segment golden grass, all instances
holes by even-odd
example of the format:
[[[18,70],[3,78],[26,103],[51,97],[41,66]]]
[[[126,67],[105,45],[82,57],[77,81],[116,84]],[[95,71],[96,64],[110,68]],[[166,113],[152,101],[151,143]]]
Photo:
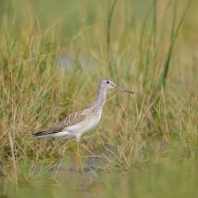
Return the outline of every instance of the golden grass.
[[[142,161],[154,160],[156,155],[160,157],[167,157],[174,154],[179,159],[183,158],[191,160],[195,159],[197,154],[197,122],[198,118],[197,111],[198,106],[197,101],[197,38],[195,34],[197,28],[194,22],[198,14],[194,10],[197,3],[193,2],[189,9],[180,29],[171,56],[166,81],[166,88],[162,85],[161,80],[170,47],[174,12],[176,17],[175,28],[179,22],[186,7],[185,0],[177,3],[177,14],[174,10],[174,3],[166,3],[158,0],[155,10],[150,1],[144,3],[137,1],[118,1],[112,16],[112,23],[110,29],[110,43],[106,43],[107,33],[107,9],[106,1],[98,2],[98,6],[93,6],[93,1],[67,1],[67,8],[64,14],[56,12],[61,6],[52,3],[48,5],[56,5],[55,11],[49,6],[49,10],[44,9],[39,15],[39,8],[43,3],[36,4],[29,2],[27,6],[21,7],[21,0],[17,4],[14,0],[13,3],[4,3],[5,11],[1,11],[2,20],[0,37],[1,41],[0,72],[0,160],[6,163],[16,171],[19,161],[23,159],[25,155],[34,160],[56,154],[63,155],[65,150],[73,145],[69,142],[48,139],[36,140],[32,137],[32,133],[42,130],[56,123],[73,111],[79,109],[92,100],[99,80],[105,77],[112,77],[117,85],[135,91],[135,96],[129,96],[123,93],[111,92],[108,96],[101,123],[95,131],[98,135],[89,140],[83,140],[91,148],[97,147],[102,141],[118,145],[118,153],[115,158],[115,163],[119,163],[125,170],[129,171],[132,164]],[[70,68],[61,69],[60,58],[62,54],[68,55],[73,62]],[[14,10],[13,15],[9,16],[8,9]],[[107,53],[107,45],[109,45],[109,57]],[[161,140],[166,147],[162,149]],[[107,66],[111,64],[112,70]]]

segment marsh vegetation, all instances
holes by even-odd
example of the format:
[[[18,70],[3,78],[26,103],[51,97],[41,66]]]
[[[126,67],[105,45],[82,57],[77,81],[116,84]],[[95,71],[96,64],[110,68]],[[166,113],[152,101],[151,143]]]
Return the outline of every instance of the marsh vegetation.
[[[107,197],[193,197],[197,196],[198,167],[198,101],[197,86],[198,82],[197,19],[198,1],[172,1],[153,0],[145,1],[131,0],[93,1],[89,0],[73,1],[66,0],[34,1],[11,0],[0,2],[0,149],[0,197],[28,197],[33,195],[39,197],[68,197],[79,195],[83,197],[92,196],[97,193]],[[72,112],[80,109],[94,98],[99,80],[105,77],[111,77],[117,85],[135,92],[134,96],[130,95],[109,91],[100,124],[89,136],[83,139],[81,149],[82,161],[84,161],[85,177],[75,172],[75,156],[76,144],[73,140],[69,141],[53,139],[34,139],[32,134],[55,124]]]

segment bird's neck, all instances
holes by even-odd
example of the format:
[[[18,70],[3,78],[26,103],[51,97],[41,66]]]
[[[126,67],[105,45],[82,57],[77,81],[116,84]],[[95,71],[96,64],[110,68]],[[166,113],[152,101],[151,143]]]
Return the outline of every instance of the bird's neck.
[[[106,97],[106,90],[105,90],[100,87],[98,87],[97,94],[95,101],[101,105],[103,108],[104,103],[105,105]]]

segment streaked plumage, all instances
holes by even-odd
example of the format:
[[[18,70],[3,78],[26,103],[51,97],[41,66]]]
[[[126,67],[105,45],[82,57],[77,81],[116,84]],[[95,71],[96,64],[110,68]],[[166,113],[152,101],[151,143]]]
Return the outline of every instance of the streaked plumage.
[[[59,123],[56,125],[44,131],[33,134],[35,136],[39,138],[47,137],[51,137],[65,139],[69,139],[76,138],[77,141],[79,145],[79,143],[82,135],[94,129],[100,121],[102,113],[102,110],[106,100],[106,94],[107,90],[112,89],[114,89],[119,90],[124,92],[133,93],[133,92],[123,89],[115,85],[111,79],[101,79],[98,85],[97,95],[94,101],[86,106],[81,110],[73,113],[69,115]]]

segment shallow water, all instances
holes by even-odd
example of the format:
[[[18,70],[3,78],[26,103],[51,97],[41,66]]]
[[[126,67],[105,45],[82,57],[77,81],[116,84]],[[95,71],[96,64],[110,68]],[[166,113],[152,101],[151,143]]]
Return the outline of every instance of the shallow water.
[[[3,175],[1,175],[0,182],[0,198],[7,197],[18,197],[22,198],[31,197],[82,197],[118,197],[123,196],[128,197],[132,194],[137,195],[134,197],[158,197],[164,195],[168,195],[165,197],[170,197],[175,194],[179,196],[176,197],[182,197],[198,195],[194,189],[197,179],[196,175],[197,171],[197,162],[184,166],[185,160],[178,160],[173,157],[168,158],[163,156],[160,158],[156,157],[153,163],[151,159],[148,163],[144,161],[138,165],[137,163],[131,165],[131,172],[123,172],[125,170],[114,165],[113,168],[108,160],[101,154],[104,154],[108,159],[112,160],[114,157],[111,153],[102,147],[94,150],[95,155],[87,152],[82,148],[82,159],[84,175],[76,171],[75,151],[66,152],[65,157],[52,162],[45,162],[39,163],[31,162],[30,168],[33,165],[32,175],[37,176],[42,167],[49,167],[44,175],[33,180],[19,183],[19,187],[17,188],[12,185],[9,186],[4,180]],[[157,145],[155,148],[160,147],[163,153],[169,147],[162,141],[157,141]],[[117,147],[106,145],[110,150],[117,154]],[[140,154],[144,156],[145,149],[140,150]],[[192,185],[189,188],[188,184],[190,181]],[[177,140],[175,144],[178,144]]]
[[[0,179],[0,197],[11,197],[17,193],[19,197],[25,197],[34,194],[38,196],[45,194],[46,197],[53,196],[48,192],[54,193],[58,193],[67,191],[71,196],[73,195],[75,196],[80,194],[82,197],[86,197],[89,195],[97,193],[103,195],[105,190],[105,181],[110,180],[109,173],[107,166],[108,162],[102,155],[92,155],[88,152],[83,152],[83,155],[81,159],[83,166],[84,175],[81,174],[81,172],[76,172],[75,151],[70,153],[66,153],[64,158],[57,162],[41,163],[35,163],[29,166],[34,166],[34,175],[38,174],[40,170],[43,165],[47,167],[50,163],[51,168],[47,172],[47,176],[43,177],[46,179],[43,181],[39,181],[39,180],[25,184],[19,185],[19,187],[16,191],[16,188],[12,186],[5,186],[3,175]],[[103,153],[110,158],[110,154],[103,148],[103,150],[99,149],[99,150],[95,152],[99,154]],[[111,150],[116,150],[116,148],[112,146]]]

